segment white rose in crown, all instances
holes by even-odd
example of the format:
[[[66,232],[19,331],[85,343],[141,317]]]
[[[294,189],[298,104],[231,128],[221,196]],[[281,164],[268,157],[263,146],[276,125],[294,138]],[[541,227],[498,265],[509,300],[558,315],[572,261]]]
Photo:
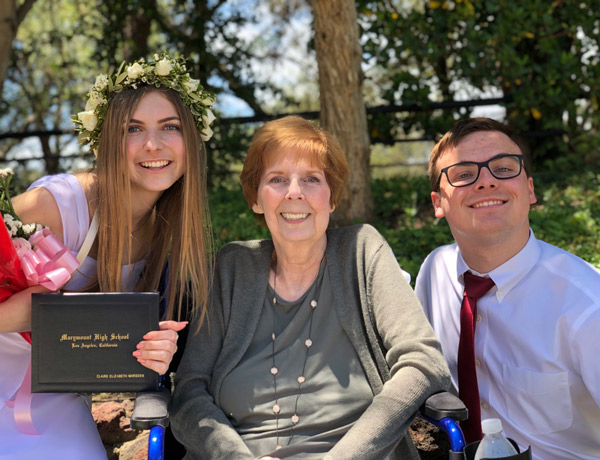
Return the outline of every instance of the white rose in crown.
[[[87,110],[89,111],[79,112],[77,116],[86,130],[90,132],[94,130],[97,124],[98,120],[96,115],[93,110]]]
[[[172,69],[172,66],[170,60],[166,59],[162,59],[156,64],[155,73],[160,76],[165,76],[169,75]]]
[[[199,85],[199,80],[193,79],[188,79],[190,80],[184,81],[183,85],[184,85],[188,93],[191,93],[196,91]]]
[[[87,111],[91,111],[95,110],[97,106],[103,103],[104,103],[104,99],[101,94],[95,91],[91,91],[90,94],[88,101],[86,103],[85,110]]]
[[[202,141],[207,142],[212,137],[213,133],[212,129],[211,128],[207,126],[200,132],[200,136],[202,140]]]
[[[210,109],[206,109],[206,115],[202,115],[202,119],[205,126],[208,126],[212,124],[212,123],[216,118],[212,111]]]
[[[143,74],[144,70],[142,66],[138,63],[137,62],[127,68],[127,74],[130,80],[134,80],[138,78],[139,76]]]
[[[203,88],[199,80],[191,78],[186,68],[185,58],[171,58],[166,52],[159,55],[154,53],[154,59],[147,62],[142,58],[135,62],[128,64],[123,62],[115,74],[102,74],[98,75],[87,96],[85,110],[71,117],[75,123],[75,130],[79,132],[79,142],[84,145],[88,144],[93,152],[97,151],[103,121],[110,101],[116,94],[128,88],[136,89],[145,84],[160,87],[171,88],[179,94],[183,102],[191,111],[195,119],[195,123],[203,140],[207,141],[214,135],[209,126],[215,119],[215,115],[209,108],[215,104],[216,96]]]

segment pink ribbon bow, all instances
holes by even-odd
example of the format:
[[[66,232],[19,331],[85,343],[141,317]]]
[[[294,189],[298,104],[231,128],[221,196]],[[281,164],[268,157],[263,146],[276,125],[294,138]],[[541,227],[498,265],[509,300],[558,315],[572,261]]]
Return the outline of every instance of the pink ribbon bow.
[[[20,260],[22,270],[26,277],[29,286],[41,285],[50,290],[55,291],[62,287],[69,280],[71,275],[78,267],[79,263],[73,255],[56,237],[49,229],[42,229],[31,236],[29,242],[36,249],[31,249],[30,245],[25,241],[12,240]]]
[[[31,435],[39,435],[39,433],[34,425],[31,410],[31,405],[33,397],[31,390],[31,362],[30,360],[26,374],[20,387],[14,399],[15,400],[5,401],[6,406],[13,409],[14,411],[13,415],[17,428],[21,433]]]

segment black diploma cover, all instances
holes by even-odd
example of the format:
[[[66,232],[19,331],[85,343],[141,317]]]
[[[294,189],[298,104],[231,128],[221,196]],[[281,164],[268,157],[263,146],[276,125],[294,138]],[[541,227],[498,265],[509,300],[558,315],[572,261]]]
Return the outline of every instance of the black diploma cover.
[[[41,294],[32,294],[32,392],[127,392],[152,391],[158,389],[158,374],[138,363],[132,353],[148,331],[158,330],[159,308],[159,295],[155,293],[81,293]]]

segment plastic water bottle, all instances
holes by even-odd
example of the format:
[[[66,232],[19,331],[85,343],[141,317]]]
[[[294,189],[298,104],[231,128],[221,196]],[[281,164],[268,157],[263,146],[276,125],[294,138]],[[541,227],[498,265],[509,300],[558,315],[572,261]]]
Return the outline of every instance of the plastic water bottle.
[[[497,458],[503,458],[513,456],[519,454],[509,440],[503,436],[501,420],[496,418],[483,420],[481,423],[482,429],[484,436],[477,449],[475,455],[474,460]]]

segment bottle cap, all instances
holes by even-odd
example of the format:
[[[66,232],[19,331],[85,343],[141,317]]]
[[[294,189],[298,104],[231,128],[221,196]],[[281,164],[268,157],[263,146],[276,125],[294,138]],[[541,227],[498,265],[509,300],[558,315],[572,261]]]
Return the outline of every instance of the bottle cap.
[[[498,433],[502,431],[502,424],[500,419],[496,418],[489,418],[491,419],[486,419],[481,422],[482,430],[483,434],[493,434]]]

